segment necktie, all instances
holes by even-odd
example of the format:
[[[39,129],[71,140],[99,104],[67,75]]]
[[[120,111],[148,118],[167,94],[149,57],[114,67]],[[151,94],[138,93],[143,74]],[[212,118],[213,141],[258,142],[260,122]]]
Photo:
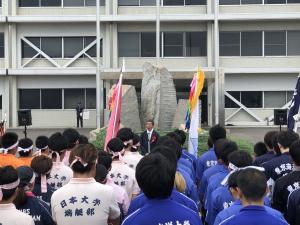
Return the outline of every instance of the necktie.
[[[148,132],[148,153],[150,153],[150,149],[151,147],[150,146],[151,134],[152,133]]]

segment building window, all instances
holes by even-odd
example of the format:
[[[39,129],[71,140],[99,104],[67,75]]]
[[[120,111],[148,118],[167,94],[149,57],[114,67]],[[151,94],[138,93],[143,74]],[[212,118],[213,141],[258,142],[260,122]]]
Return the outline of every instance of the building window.
[[[219,3],[221,5],[240,5],[240,0],[220,0]]]
[[[86,89],[86,109],[96,109],[96,89]]]
[[[184,5],[184,0],[164,0],[163,3],[163,4],[167,6],[168,5]]]
[[[53,58],[62,58],[62,38],[60,37],[42,37],[41,40],[41,50],[50,57]]]
[[[41,0],[41,6],[44,7],[50,7],[57,6],[61,6],[61,0]]]
[[[286,0],[265,0],[265,4],[286,4]]]
[[[2,95],[0,95],[0,110],[2,110]]]
[[[220,56],[240,56],[240,32],[230,32],[224,31],[226,32],[220,32],[220,38],[219,36],[220,42]]]
[[[41,89],[41,101],[42,105],[41,108],[44,109],[62,109],[62,89]]]
[[[0,0],[0,7],[2,7],[2,0]]]
[[[287,31],[287,55],[292,56],[296,55],[300,55],[300,31]]]
[[[35,56],[38,52],[35,50],[25,42],[22,39],[22,58],[31,58]],[[40,49],[41,48],[40,45],[41,42],[39,37],[27,37],[26,39],[29,41],[38,48]]]
[[[285,91],[279,92],[281,91],[265,91],[264,94],[264,108],[279,108],[283,107],[286,103],[286,93]]]
[[[4,58],[5,51],[4,40],[4,33],[0,33],[0,58]]]
[[[22,109],[40,109],[40,89],[19,89],[19,108]]]
[[[156,4],[156,0],[140,0],[140,5],[143,6],[155,6]]]
[[[141,33],[141,56],[144,57],[155,57],[156,55],[156,33],[154,32],[145,32]]]
[[[263,2],[263,0],[241,0],[241,4],[262,4]]]
[[[77,54],[83,50],[83,38],[81,37],[65,37],[63,38],[64,42],[64,58],[72,58],[76,56]]]
[[[290,4],[296,3],[300,3],[300,0],[287,0],[287,3]]]
[[[118,41],[119,57],[139,57],[140,55],[140,34],[136,32],[119,32],[118,37]]]
[[[64,89],[64,109],[75,109],[77,104],[80,102],[81,102],[84,107],[85,105],[85,89]]]
[[[118,5],[121,6],[138,6],[139,4],[139,0],[118,0]]]
[[[241,56],[262,56],[262,32],[260,31],[257,31],[253,32],[241,32]]]
[[[242,91],[241,94],[241,103],[248,108],[262,108],[262,104],[263,96],[261,91]]]
[[[207,33],[205,32],[186,32],[186,56],[207,56]]]
[[[39,0],[19,0],[19,7],[37,7],[41,6],[39,4]]]
[[[164,50],[164,56],[167,57],[173,57],[184,56],[183,53],[183,46],[184,48],[183,39],[183,32],[164,32],[163,36]]]
[[[179,5],[177,6],[192,5],[206,5],[206,0],[164,0],[163,3],[164,5],[169,6],[167,5],[172,6],[172,5],[174,6]]]
[[[68,7],[71,6],[76,6],[74,7],[83,6],[85,5],[84,0],[64,0],[64,6]]]
[[[286,54],[286,31],[265,31],[265,55],[268,56],[285,56]]]
[[[238,105],[228,97],[226,95],[225,98],[225,108],[240,108],[239,105]],[[241,96],[240,97],[240,92],[238,91],[228,91],[228,95],[229,94],[233,97],[238,101],[240,102]]]
[[[96,46],[97,44],[93,45],[88,51],[87,49],[86,54],[90,56],[91,57],[96,57]],[[84,48],[85,48],[94,41],[96,40],[96,37],[84,37]],[[103,53],[103,41],[101,38],[100,43],[100,57],[102,57]]]

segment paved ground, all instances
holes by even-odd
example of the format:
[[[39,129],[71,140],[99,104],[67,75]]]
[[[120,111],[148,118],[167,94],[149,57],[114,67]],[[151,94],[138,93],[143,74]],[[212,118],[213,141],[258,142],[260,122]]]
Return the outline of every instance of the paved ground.
[[[262,141],[265,133],[271,130],[279,130],[279,127],[227,127],[227,129],[230,134],[235,136],[241,138],[245,139],[253,143],[255,143],[259,141]],[[32,138],[34,140],[37,136],[42,135],[50,136],[53,133],[58,131],[61,132],[64,130],[61,128],[29,128],[28,131],[28,137]],[[91,128],[85,128],[77,130],[82,134],[88,136],[90,131],[94,129]],[[19,135],[19,137],[23,137],[24,136],[23,131],[23,129],[19,128],[21,129],[10,129],[15,132]],[[287,128],[282,128],[285,129]]]

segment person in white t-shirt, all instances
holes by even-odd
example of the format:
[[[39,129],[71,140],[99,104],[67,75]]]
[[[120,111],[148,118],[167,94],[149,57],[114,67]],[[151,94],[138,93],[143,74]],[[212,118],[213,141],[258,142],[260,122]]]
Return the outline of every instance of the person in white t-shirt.
[[[17,171],[12,167],[11,166],[7,166],[5,167],[0,168],[0,224],[3,225],[34,225],[34,222],[32,218],[28,215],[22,212],[17,210],[13,203],[14,199],[16,198],[17,192],[17,188],[20,182]]]
[[[49,138],[49,147],[52,151],[52,154],[51,154],[53,162],[53,166],[51,171],[50,176],[47,182],[54,190],[56,190],[67,184],[73,176],[73,172],[72,169],[65,165],[62,161],[64,159],[65,155],[66,149],[68,149],[68,143],[67,139],[60,133],[58,132],[54,134]]]
[[[112,167],[109,173],[109,176],[114,182],[116,184],[123,188],[127,193],[130,200],[137,196],[140,192],[140,190],[135,177],[135,171],[123,162],[123,158],[125,151],[123,142],[118,138],[113,138],[108,142],[107,147],[108,152],[113,155],[112,156],[113,161],[112,163]]]
[[[130,202],[126,191],[122,188],[114,183],[108,176],[107,178],[108,172],[107,168],[103,165],[101,164],[97,164],[96,169],[96,173],[95,180],[100,183],[106,185],[110,186],[113,188],[116,198],[116,200],[120,208],[121,215],[121,219],[124,219],[127,214]]]
[[[74,173],[74,178],[71,179],[69,183],[58,190],[52,195],[51,202],[52,216],[57,225],[71,225],[78,224],[85,225],[83,224],[92,225],[105,225],[110,224],[115,225],[119,224],[120,209],[119,208],[112,188],[110,187],[96,182],[94,178],[96,174],[97,151],[93,145],[89,144],[79,145],[74,149],[72,151],[70,157],[70,166]]]
[[[140,137],[136,134],[134,134],[133,137],[132,141],[133,141],[132,145],[130,149],[125,151],[125,154],[123,158],[123,162],[124,162],[131,168],[135,170],[137,165],[142,158],[143,156],[139,153],[140,145]]]

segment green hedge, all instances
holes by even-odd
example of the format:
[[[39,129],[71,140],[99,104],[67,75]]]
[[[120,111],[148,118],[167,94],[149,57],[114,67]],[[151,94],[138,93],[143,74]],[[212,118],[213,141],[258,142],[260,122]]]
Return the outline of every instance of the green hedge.
[[[238,138],[234,136],[229,136],[229,139],[236,142],[239,147],[240,150],[244,150],[249,152],[252,156],[253,152],[253,144],[250,142],[246,140]],[[208,132],[206,131],[204,131],[199,134],[198,150],[199,148],[198,155],[199,155],[203,154],[208,149],[207,144],[208,136]],[[103,129],[97,135],[96,140],[91,142],[93,144],[94,144],[98,151],[99,150],[103,150],[104,148],[105,141],[106,131],[107,130]],[[171,131],[158,131],[160,134],[162,136],[166,134]],[[187,143],[185,144],[186,146],[184,147],[187,147]]]

